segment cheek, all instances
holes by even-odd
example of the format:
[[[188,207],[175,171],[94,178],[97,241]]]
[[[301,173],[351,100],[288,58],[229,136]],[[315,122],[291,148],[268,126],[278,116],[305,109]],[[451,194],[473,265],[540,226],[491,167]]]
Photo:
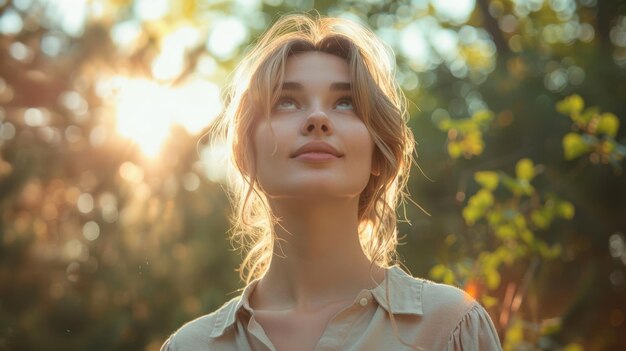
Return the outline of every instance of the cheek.
[[[271,171],[277,166],[276,161],[279,160],[287,148],[284,142],[288,136],[284,132],[280,125],[274,123],[270,124],[264,121],[258,123],[252,134],[251,142],[253,147],[251,151],[251,158],[254,158],[256,164],[257,176],[262,177],[268,173],[272,173]]]
[[[364,188],[374,171],[374,150],[375,146],[369,131],[366,126],[361,123],[354,123],[350,129],[345,131],[346,133],[342,139],[345,140],[346,154],[350,156],[345,165],[346,169],[351,175],[352,181],[360,187]]]
[[[375,145],[370,133],[365,125],[359,124],[357,128],[352,128],[350,134],[349,139],[352,140],[351,146],[361,157],[371,161],[373,156],[374,152]]]

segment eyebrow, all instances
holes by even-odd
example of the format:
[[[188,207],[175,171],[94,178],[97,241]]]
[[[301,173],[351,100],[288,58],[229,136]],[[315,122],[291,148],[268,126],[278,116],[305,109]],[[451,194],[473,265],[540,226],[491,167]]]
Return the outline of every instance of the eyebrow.
[[[351,84],[347,82],[335,82],[330,85],[330,90],[333,91],[350,91],[351,89]],[[304,90],[304,88],[302,84],[297,82],[284,82],[282,88],[282,90]]]

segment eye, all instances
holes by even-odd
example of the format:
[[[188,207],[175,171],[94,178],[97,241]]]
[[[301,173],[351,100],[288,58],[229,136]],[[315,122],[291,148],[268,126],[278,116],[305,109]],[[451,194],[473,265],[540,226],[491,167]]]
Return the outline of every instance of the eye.
[[[293,98],[289,97],[280,97],[274,108],[277,110],[289,110],[298,109],[299,107],[297,103]]]
[[[346,96],[339,99],[336,103],[335,108],[341,110],[352,110],[354,109],[352,99],[350,96]]]

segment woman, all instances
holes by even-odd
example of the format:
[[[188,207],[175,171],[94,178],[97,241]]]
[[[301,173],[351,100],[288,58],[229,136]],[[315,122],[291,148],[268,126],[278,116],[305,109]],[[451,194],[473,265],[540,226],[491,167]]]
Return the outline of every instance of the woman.
[[[342,19],[291,15],[281,18],[265,35],[239,66],[219,128],[232,147],[232,159],[241,181],[233,194],[237,205],[234,236],[250,248],[240,271],[248,284],[241,295],[233,299],[216,311],[186,324],[166,341],[161,350],[499,350],[500,345],[492,323],[484,309],[460,289],[411,277],[393,263],[397,241],[395,209],[402,197],[410,166],[414,140],[405,123],[406,111],[402,94],[394,79],[393,55],[371,32],[359,25]]]

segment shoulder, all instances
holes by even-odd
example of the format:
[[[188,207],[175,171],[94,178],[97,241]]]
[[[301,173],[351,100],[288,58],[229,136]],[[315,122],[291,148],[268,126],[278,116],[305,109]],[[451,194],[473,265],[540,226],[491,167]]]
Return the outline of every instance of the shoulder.
[[[447,350],[502,350],[496,329],[487,311],[471,296],[462,290],[453,286],[423,280],[423,300],[424,320],[430,320],[433,324],[438,326],[443,333],[441,337],[448,340]]]
[[[468,312],[475,307],[480,306],[475,299],[464,291],[456,287],[449,285],[436,283],[428,280],[421,279],[423,283],[422,296],[423,302],[424,314],[442,314],[458,321]]]
[[[236,297],[225,303],[217,310],[209,314],[197,318],[183,325],[168,338],[161,348],[161,351],[205,350],[211,341],[211,335],[218,319],[223,318],[224,313],[235,305],[239,301],[240,297]]]
[[[391,304],[394,313],[398,312],[413,313],[422,316],[423,324],[444,326],[458,323],[462,318],[466,314],[473,308],[480,305],[468,294],[462,290],[450,285],[440,284],[421,278],[415,277],[398,267],[393,267],[390,271],[390,283],[393,290],[395,290]],[[380,295],[385,295],[382,290],[376,293]]]
[[[406,273],[404,282],[413,290],[411,295],[417,297],[417,303],[421,311],[422,321],[422,326],[436,326],[439,332],[452,331],[463,318],[474,309],[482,308],[474,298],[459,288],[449,285],[437,283],[421,278],[414,277]]]
[[[394,313],[407,313],[421,315],[424,320],[429,320],[435,322],[445,318],[458,321],[466,311],[478,304],[473,298],[462,290],[449,285],[435,283],[425,279],[413,276],[409,273],[397,266],[393,266],[388,272],[388,282],[392,291],[394,291],[391,302],[391,306]],[[381,283],[374,292],[379,300],[386,301],[384,297],[386,293]]]

